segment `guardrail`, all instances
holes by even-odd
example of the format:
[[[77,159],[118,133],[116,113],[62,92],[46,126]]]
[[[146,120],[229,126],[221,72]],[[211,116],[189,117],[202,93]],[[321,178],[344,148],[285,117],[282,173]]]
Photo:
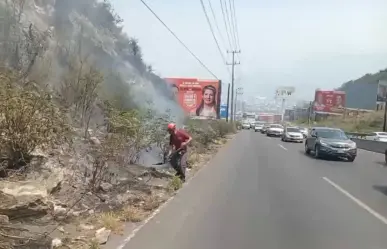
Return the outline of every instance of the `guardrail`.
[[[363,149],[365,150],[374,152],[384,154],[387,149],[387,142],[383,142],[371,140],[362,139],[356,138],[352,138],[353,141],[356,142],[357,146],[357,148]]]

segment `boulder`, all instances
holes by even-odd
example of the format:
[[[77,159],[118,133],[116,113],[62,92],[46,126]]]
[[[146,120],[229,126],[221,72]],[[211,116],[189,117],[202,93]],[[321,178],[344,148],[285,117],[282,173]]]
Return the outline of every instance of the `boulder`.
[[[0,224],[8,224],[9,222],[9,217],[5,215],[0,215]]]
[[[100,244],[106,244],[106,243],[108,240],[111,233],[111,230],[109,230],[104,227],[96,231],[95,236],[96,241]]]
[[[47,214],[49,210],[49,207],[45,201],[48,194],[46,189],[43,185],[36,182],[16,182],[0,181],[0,214],[8,216],[10,220],[15,219],[26,218],[34,216],[43,216]]]

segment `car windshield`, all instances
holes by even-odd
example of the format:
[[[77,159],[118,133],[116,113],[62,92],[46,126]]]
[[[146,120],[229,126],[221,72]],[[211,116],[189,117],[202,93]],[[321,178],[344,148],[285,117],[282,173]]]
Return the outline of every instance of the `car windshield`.
[[[271,125],[270,128],[284,128],[280,125],[279,125],[273,124],[275,125]]]
[[[387,133],[383,132],[380,132],[376,134],[379,136],[387,136]]]
[[[299,132],[301,131],[297,128],[292,128],[294,127],[290,128],[287,128],[287,132]]]
[[[321,129],[323,130],[317,130],[318,137],[325,138],[338,139],[343,140],[347,140],[348,138],[346,134],[343,131],[339,130],[335,130],[325,129],[327,130]]]

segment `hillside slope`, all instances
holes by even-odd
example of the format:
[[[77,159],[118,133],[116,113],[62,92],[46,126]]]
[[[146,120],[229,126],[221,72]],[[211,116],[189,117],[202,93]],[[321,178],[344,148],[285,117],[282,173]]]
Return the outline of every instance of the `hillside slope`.
[[[4,42],[0,45],[3,52],[1,59],[14,68],[26,68],[24,73],[32,78],[37,76],[32,73],[36,71],[46,71],[44,83],[54,88],[58,88],[62,77],[68,73],[75,57],[81,64],[86,61],[103,72],[104,76],[104,87],[106,98],[119,99],[124,106],[139,106],[152,102],[159,113],[169,109],[176,115],[182,115],[180,109],[171,99],[171,93],[162,79],[153,73],[151,66],[146,64],[142,58],[141,48],[136,39],[130,37],[122,32],[122,20],[115,12],[109,1],[85,0],[80,1],[72,0],[0,0],[0,6],[1,10],[0,17],[3,22],[4,31],[1,38]],[[39,82],[42,82],[42,75],[39,75]],[[26,65],[21,66],[20,62]]]
[[[387,69],[381,70],[377,73],[371,74],[367,74],[360,78],[355,80],[352,80],[341,85],[337,90],[345,91],[347,96],[346,103],[347,108],[352,108],[367,109],[374,110],[376,106],[376,99],[377,87],[379,80],[387,80]]]

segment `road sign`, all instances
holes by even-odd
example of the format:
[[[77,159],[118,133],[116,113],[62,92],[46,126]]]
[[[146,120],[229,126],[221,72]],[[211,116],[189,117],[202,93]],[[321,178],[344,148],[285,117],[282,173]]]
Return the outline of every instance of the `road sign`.
[[[220,107],[220,118],[227,118],[227,111],[228,107],[227,109],[227,104],[221,104]]]

